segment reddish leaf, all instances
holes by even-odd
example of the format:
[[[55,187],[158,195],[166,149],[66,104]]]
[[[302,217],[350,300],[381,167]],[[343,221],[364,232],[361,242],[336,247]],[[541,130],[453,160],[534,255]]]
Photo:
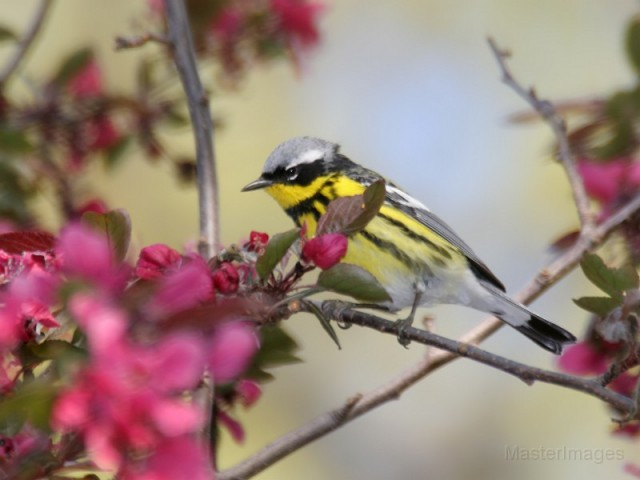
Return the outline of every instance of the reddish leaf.
[[[552,252],[557,254],[563,253],[574,246],[579,237],[580,233],[577,229],[564,234],[559,237],[553,241],[549,247]]]
[[[47,251],[53,249],[56,241],[55,237],[48,232],[35,230],[31,231],[10,232],[0,235],[0,249],[10,254],[20,254],[27,251]]]
[[[339,197],[330,202],[325,213],[319,219],[316,231],[316,236],[332,233],[341,232],[359,216],[363,209],[364,201],[362,194],[348,197]]]
[[[332,201],[328,206],[326,211],[319,220],[316,232],[316,236],[331,233],[338,232],[348,236],[356,233],[364,229],[369,222],[375,217],[384,201],[386,192],[385,184],[384,180],[379,180],[368,186],[362,195],[357,195],[349,197],[340,197]]]

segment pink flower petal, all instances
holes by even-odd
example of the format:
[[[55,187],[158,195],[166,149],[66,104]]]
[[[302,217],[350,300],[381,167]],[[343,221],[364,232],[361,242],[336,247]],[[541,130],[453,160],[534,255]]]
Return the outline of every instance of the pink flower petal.
[[[596,162],[584,159],[581,159],[577,165],[578,172],[582,176],[587,193],[593,198],[606,204],[613,200],[618,193],[627,168],[627,160],[617,160],[606,162]]]
[[[157,314],[166,316],[191,308],[195,307],[205,301],[213,298],[214,293],[212,281],[209,269],[205,262],[199,256],[181,267],[178,271],[174,272],[167,276],[162,278],[160,286],[154,298],[152,305],[152,309]]]
[[[90,394],[86,390],[78,389],[63,392],[56,401],[52,413],[52,423],[55,428],[66,430],[67,429],[76,429],[88,423],[90,419],[88,408],[90,398]]]
[[[100,68],[95,60],[92,60],[87,63],[82,70],[77,73],[69,82],[68,87],[70,92],[74,95],[78,97],[96,96],[101,94],[103,90],[102,81],[102,74]]]
[[[90,351],[96,356],[116,357],[123,347],[127,326],[126,317],[122,311],[111,306],[104,300],[85,294],[77,294],[69,301],[69,309],[85,332],[89,343]]]
[[[217,419],[221,426],[225,427],[229,432],[234,440],[238,443],[244,442],[245,437],[245,433],[241,423],[231,417],[224,411],[219,411],[217,415]]]
[[[137,473],[133,476],[128,476],[123,480],[211,480],[215,478],[213,471],[208,459],[208,455],[202,442],[188,436],[182,436],[175,438],[167,439],[157,446],[154,453],[147,461],[143,471]]]
[[[182,257],[179,252],[163,244],[156,244],[145,247],[141,250],[140,255],[135,268],[135,274],[140,278],[149,280],[161,277],[167,273],[178,270],[182,262]]]
[[[302,252],[303,258],[309,260],[322,269],[327,269],[335,265],[345,256],[348,245],[348,241],[346,236],[340,233],[332,233],[315,237],[305,243]]]
[[[154,383],[155,387],[164,392],[177,392],[192,388],[198,383],[202,376],[206,364],[205,347],[205,342],[194,334],[184,333],[175,333],[165,338],[150,351],[147,360],[151,375],[158,377]]]
[[[235,266],[228,262],[224,262],[213,272],[212,277],[213,283],[215,287],[220,293],[225,294],[235,293],[238,289],[239,283],[239,273]]]
[[[69,274],[93,281],[99,284],[112,285],[114,278],[120,275],[114,268],[114,262],[113,253],[105,237],[87,227],[80,224],[72,224],[64,229],[60,236],[58,247],[58,252],[63,258],[63,270]]]
[[[590,342],[581,342],[576,344],[569,346],[564,352],[558,360],[558,367],[566,372],[578,375],[588,375],[604,373],[608,367],[608,360],[605,354],[596,350]]]
[[[105,424],[98,422],[94,422],[85,432],[84,438],[87,451],[91,460],[95,463],[98,468],[105,470],[115,470],[123,463],[123,455],[115,443],[111,428]]]
[[[252,406],[260,397],[262,392],[260,386],[255,382],[250,380],[242,379],[236,383],[235,388],[236,393],[239,395],[241,403],[246,407]]]
[[[204,416],[197,406],[188,404],[177,400],[155,402],[151,407],[150,415],[161,434],[165,436],[172,437],[193,432],[202,427]]]
[[[220,326],[213,339],[210,349],[209,363],[214,379],[215,383],[225,383],[234,379],[238,376],[247,368],[259,346],[257,338],[252,328],[242,322],[232,322]]]

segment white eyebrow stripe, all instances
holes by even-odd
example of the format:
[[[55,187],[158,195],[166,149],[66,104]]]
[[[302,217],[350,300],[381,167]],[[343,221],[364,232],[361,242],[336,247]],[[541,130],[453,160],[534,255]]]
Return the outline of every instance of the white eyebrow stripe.
[[[303,164],[307,164],[312,163],[318,160],[321,160],[324,156],[324,152],[318,149],[313,149],[307,151],[303,153],[294,160],[289,166],[294,167]]]
[[[402,190],[392,185],[386,184],[386,191],[390,194],[392,194],[399,197],[399,202],[409,207],[423,210],[430,211],[430,209],[413,197]]]

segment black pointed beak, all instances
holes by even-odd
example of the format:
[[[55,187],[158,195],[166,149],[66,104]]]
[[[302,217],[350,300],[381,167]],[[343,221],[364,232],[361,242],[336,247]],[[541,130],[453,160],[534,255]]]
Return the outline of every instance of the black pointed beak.
[[[255,190],[264,188],[270,186],[274,182],[263,178],[261,177],[243,187],[241,191],[243,192]]]

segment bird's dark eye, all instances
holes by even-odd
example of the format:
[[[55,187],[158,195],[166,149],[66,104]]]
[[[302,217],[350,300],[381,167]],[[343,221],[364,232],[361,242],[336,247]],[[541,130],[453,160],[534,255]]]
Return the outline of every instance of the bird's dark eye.
[[[297,167],[291,167],[287,169],[286,168],[285,173],[287,180],[292,181],[296,179],[298,175],[299,171]]]

